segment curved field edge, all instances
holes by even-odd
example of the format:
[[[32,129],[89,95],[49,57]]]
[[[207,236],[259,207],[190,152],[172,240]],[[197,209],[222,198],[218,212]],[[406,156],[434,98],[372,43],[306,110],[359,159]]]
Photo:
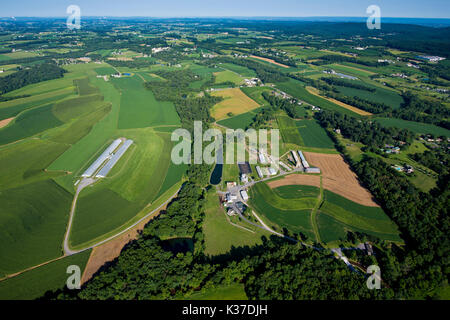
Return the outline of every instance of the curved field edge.
[[[70,245],[70,241],[69,240],[70,249],[76,251],[85,249],[100,244],[100,242],[104,243],[118,236],[124,232],[129,228],[141,220],[145,218],[153,211],[164,204],[166,201],[170,200],[173,195],[182,187],[183,181],[180,181],[174,185],[161,195],[159,198],[152,202],[152,204],[139,211],[136,216],[135,216],[124,224],[100,236],[88,241],[78,245],[74,246]],[[157,212],[153,213],[157,215]]]
[[[379,238],[379,239],[396,243],[401,244],[403,243],[403,241],[399,234],[389,234],[371,231],[363,229],[348,225],[339,221],[332,217],[318,210],[316,219],[319,229],[319,233],[322,241],[330,245],[337,245],[339,242],[346,241],[347,232],[357,232],[362,233]]]

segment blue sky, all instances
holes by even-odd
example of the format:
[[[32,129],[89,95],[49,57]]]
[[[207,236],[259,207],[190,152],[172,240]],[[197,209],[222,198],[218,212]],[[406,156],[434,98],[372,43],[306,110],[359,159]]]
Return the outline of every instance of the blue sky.
[[[436,18],[450,18],[450,0],[444,0],[3,0],[0,9],[0,17],[18,16],[66,16],[66,7],[72,4],[79,5],[84,16],[133,16],[166,17],[239,16],[258,17],[256,16],[285,17],[338,16],[350,17],[355,16],[366,16],[366,8],[373,4],[380,6],[383,17],[413,17]]]

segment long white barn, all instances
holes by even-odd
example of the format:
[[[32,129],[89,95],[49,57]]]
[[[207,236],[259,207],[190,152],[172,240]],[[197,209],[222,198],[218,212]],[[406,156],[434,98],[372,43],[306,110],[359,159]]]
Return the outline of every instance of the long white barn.
[[[133,140],[126,140],[125,142],[119,149],[111,158],[100,171],[96,176],[98,178],[105,178],[110,171],[120,159],[123,155],[133,143]]]
[[[82,177],[91,177],[105,161],[109,159],[113,153],[121,143],[122,141],[121,139],[117,139],[99,156],[96,160],[82,175]]]

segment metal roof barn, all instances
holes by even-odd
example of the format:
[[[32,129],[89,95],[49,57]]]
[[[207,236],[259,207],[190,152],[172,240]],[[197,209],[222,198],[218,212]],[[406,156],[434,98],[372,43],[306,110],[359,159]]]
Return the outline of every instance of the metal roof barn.
[[[103,178],[106,177],[109,172],[115,165],[120,159],[127,150],[133,143],[133,140],[127,140],[111,158],[95,177],[99,178]]]
[[[107,160],[120,144],[121,143],[121,139],[117,139],[99,156],[96,160],[82,175],[82,177],[91,177],[100,166]]]

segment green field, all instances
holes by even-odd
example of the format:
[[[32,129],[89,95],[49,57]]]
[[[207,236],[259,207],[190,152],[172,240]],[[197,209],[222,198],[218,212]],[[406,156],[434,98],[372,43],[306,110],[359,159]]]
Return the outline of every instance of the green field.
[[[384,126],[389,127],[395,127],[403,129],[407,129],[420,134],[432,134],[436,136],[443,136],[450,137],[450,130],[430,124],[422,123],[393,118],[376,118],[374,119]]]
[[[9,101],[0,103],[0,120],[10,118],[16,116],[23,111],[28,109],[37,107],[41,106],[61,100],[73,94],[73,88],[70,88],[48,93],[24,98],[16,99]]]
[[[302,138],[303,145],[307,147],[319,148],[332,149],[334,148],[334,143],[329,137],[324,129],[314,120],[297,120],[296,124]]]
[[[256,115],[261,109],[262,108],[258,108],[243,114],[242,114],[226,119],[216,122],[220,125],[236,130],[237,129],[244,129],[244,130],[252,123],[254,118]]]
[[[272,89],[268,87],[242,87],[241,90],[248,96],[262,106],[270,106],[270,105],[264,98],[262,94],[264,92],[270,92],[274,89]]]
[[[66,284],[67,279],[70,275],[66,273],[69,266],[74,265],[79,266],[82,274],[89,258],[91,250],[87,250],[87,251],[61,259],[11,278],[0,282],[0,300],[33,300],[41,297],[48,291],[55,291],[63,288]]]
[[[171,102],[160,102],[155,99],[153,93],[144,87],[144,83],[141,78],[136,76],[111,80],[114,85],[118,87],[121,93],[120,108],[118,127],[120,129],[143,128],[158,125],[179,125],[180,121],[178,115],[175,110],[175,108]]]
[[[46,180],[11,189],[1,191],[0,196],[0,243],[3,243],[0,247],[0,276],[20,271],[28,267],[59,257],[63,251],[61,247],[72,199],[72,195],[51,180]]]
[[[320,192],[319,188],[313,186],[297,185],[288,185],[284,186],[281,186],[273,189],[273,192],[280,197],[284,199],[297,199],[303,197],[311,197],[316,198],[319,196],[319,192]]]
[[[46,130],[64,124],[59,119],[55,117],[52,111],[53,107],[53,103],[42,107],[29,110],[23,113],[13,120],[7,127],[0,129],[0,144],[6,144],[29,137]]]
[[[311,211],[319,202],[319,187],[291,185],[270,189],[266,183],[257,183],[250,191],[250,204],[263,219],[267,219],[265,223],[280,231],[283,227],[294,233],[300,232],[306,235],[311,239],[315,239],[311,218]],[[347,231],[354,231],[363,232],[390,241],[401,241],[396,225],[386,215],[381,208],[363,206],[324,189],[324,196],[316,216],[319,233],[322,242],[326,243],[345,239]]]
[[[387,105],[397,110],[403,102],[403,98],[397,93],[391,90],[376,87],[370,85],[366,83],[365,85],[371,87],[375,88],[377,90],[374,92],[370,92],[370,91],[353,88],[338,86],[336,86],[339,92],[347,96],[352,97],[356,97],[373,102],[378,103],[382,103]]]
[[[244,77],[253,78],[257,76],[255,71],[246,67],[230,63],[223,63],[225,64],[221,64],[221,67],[225,69],[228,69],[243,76]]]
[[[304,145],[304,142],[301,135],[296,123],[293,119],[285,115],[278,115],[277,117],[277,121],[281,136],[284,143],[300,145]]]
[[[65,174],[62,172],[48,172],[44,171],[50,163],[64,152],[68,147],[62,144],[49,141],[33,139],[29,139],[11,145],[0,147],[0,191],[20,186],[26,184],[54,177]]]
[[[231,82],[235,84],[235,85],[239,85],[243,83],[244,79],[243,77],[236,73],[232,71],[226,70],[227,71],[223,71],[215,73],[215,84],[219,84],[227,82]]]
[[[332,218],[332,220],[323,217],[318,223],[322,240],[326,242],[326,238],[335,237],[338,233],[342,236],[343,230],[338,231],[335,227],[328,226],[326,222],[330,222],[334,220],[333,225],[339,223],[346,226],[344,229],[352,228],[352,230],[374,235],[386,240],[400,241],[398,230],[396,226],[383,211],[380,207],[369,207],[358,204],[324,189],[324,201],[320,208],[320,212],[319,217],[326,215]],[[333,235],[327,235],[326,230],[334,229]],[[325,234],[323,239],[322,234]]]

